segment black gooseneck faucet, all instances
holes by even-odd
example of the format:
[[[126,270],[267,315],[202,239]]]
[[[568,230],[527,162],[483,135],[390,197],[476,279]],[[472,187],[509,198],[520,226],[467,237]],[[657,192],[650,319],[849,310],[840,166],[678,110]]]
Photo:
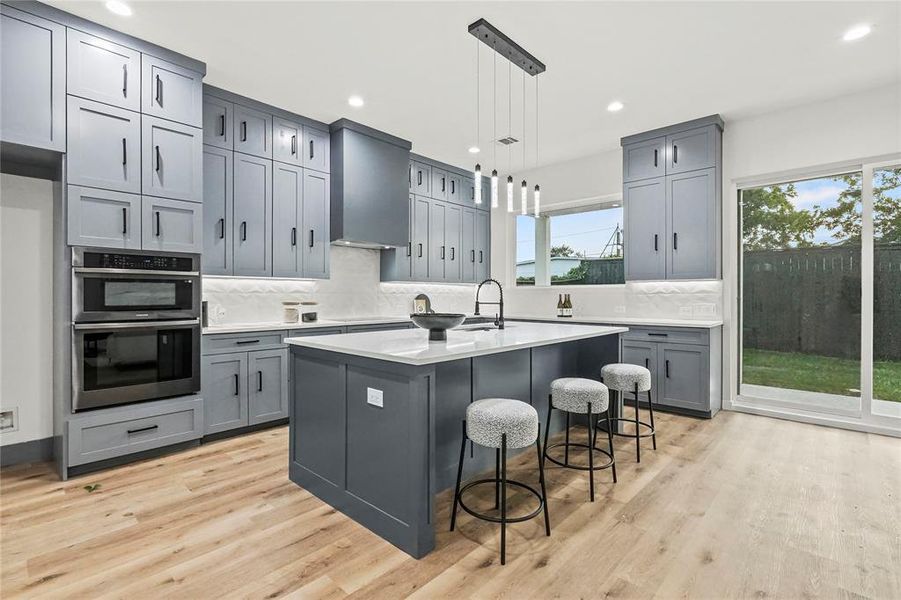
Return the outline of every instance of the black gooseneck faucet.
[[[477,289],[474,315],[480,315],[480,304],[497,305],[499,308],[499,316],[496,316],[495,322],[494,324],[500,329],[504,329],[504,310],[503,289],[501,285],[497,280],[489,278],[480,283]],[[479,299],[480,292],[482,288],[487,283],[493,283],[497,285],[500,294],[498,302],[480,302]]]

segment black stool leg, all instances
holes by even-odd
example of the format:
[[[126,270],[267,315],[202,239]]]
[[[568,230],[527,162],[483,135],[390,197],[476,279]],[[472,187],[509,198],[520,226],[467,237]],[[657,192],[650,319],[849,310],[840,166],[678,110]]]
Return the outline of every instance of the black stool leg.
[[[640,437],[639,414],[639,398],[638,385],[636,382],[634,391],[635,397],[635,429],[636,451],[637,462],[641,463],[640,462]]]
[[[507,456],[507,435],[503,433],[501,451],[502,456],[501,475],[501,564],[504,565],[506,557],[506,478]]]
[[[546,535],[550,537],[550,528],[547,498],[544,471],[544,456],[540,447],[540,439],[541,435],[540,424],[539,425],[538,437],[536,439],[536,451],[538,455],[539,471],[542,495],[542,499],[544,506],[544,514],[546,529]],[[547,437],[547,430],[545,433],[545,441]]]
[[[465,454],[466,434],[466,422],[464,419],[462,429],[462,435],[460,455],[458,466],[452,514],[451,518],[450,531],[454,531],[459,498],[459,492],[462,478],[463,464]]]
[[[500,497],[500,449],[496,449],[496,457],[495,498],[495,509],[499,509]]]
[[[565,444],[566,442],[565,449],[564,463],[568,468],[569,464],[569,454],[570,432],[570,413],[566,412],[566,419]]]
[[[656,440],[656,430],[654,420],[654,416],[653,407],[652,403],[650,389],[647,393],[648,397],[648,401],[650,418],[650,422],[652,430],[652,437],[653,449],[656,450],[657,449]]]
[[[595,497],[594,477],[593,460],[594,432],[594,428],[592,425],[592,405],[589,401],[587,410],[588,428],[589,426],[588,436],[589,446],[588,450],[590,482],[590,501],[594,503]]]
[[[613,404],[609,404],[606,415],[608,439],[609,447],[612,463],[611,467],[613,476],[613,482],[616,483],[617,479],[615,462],[613,438],[612,425],[611,412]]]
[[[552,407],[549,402],[546,424],[543,450],[541,456],[541,464],[543,469],[545,458],[547,454],[548,441],[550,430],[550,426],[553,407]]]

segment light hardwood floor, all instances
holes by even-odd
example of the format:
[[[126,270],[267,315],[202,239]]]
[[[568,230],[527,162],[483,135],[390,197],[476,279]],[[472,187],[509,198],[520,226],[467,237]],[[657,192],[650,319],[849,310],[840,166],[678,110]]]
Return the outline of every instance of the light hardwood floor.
[[[586,473],[548,466],[552,537],[545,538],[541,518],[509,527],[507,566],[498,565],[498,527],[460,514],[457,532],[447,532],[450,494],[442,495],[438,504],[437,549],[417,562],[287,480],[287,428],[280,428],[203,446],[197,449],[60,483],[45,464],[4,469],[0,481],[2,598],[253,598],[276,597],[311,598],[552,598],[632,597],[683,598],[901,598],[901,440],[735,413],[722,413],[710,422],[659,414],[658,451],[652,452],[649,439],[637,466],[631,440],[617,440],[619,484],[611,484],[609,471],[599,471],[597,501],[588,503]],[[529,481],[536,478],[533,452],[518,457],[510,476]],[[100,484],[92,494],[83,489],[86,484]]]

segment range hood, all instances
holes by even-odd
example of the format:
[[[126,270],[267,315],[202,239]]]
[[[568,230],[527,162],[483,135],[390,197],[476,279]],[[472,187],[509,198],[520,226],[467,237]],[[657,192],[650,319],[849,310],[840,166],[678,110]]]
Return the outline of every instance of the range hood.
[[[409,229],[409,193],[408,168],[412,143],[347,119],[342,119],[330,124],[331,146],[331,205],[330,230],[332,243],[367,248],[402,247],[408,243]]]

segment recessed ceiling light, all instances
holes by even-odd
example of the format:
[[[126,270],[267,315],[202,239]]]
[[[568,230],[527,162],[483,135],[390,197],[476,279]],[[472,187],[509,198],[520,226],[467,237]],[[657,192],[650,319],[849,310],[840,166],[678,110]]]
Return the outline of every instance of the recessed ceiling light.
[[[468,152],[472,154],[476,154],[480,152],[480,149],[476,146],[471,146],[468,150]]]
[[[131,16],[133,12],[130,6],[118,0],[108,0],[105,4],[106,8],[115,14],[122,16]]]
[[[361,96],[353,95],[348,98],[348,104],[353,107],[357,107],[358,108],[364,106],[364,101]]]
[[[607,110],[610,112],[617,112],[623,109],[624,107],[623,103],[619,101],[614,101],[607,105]]]
[[[865,24],[861,24],[853,27],[844,33],[843,38],[844,41],[854,41],[862,38],[868,35],[871,31],[871,27]]]

